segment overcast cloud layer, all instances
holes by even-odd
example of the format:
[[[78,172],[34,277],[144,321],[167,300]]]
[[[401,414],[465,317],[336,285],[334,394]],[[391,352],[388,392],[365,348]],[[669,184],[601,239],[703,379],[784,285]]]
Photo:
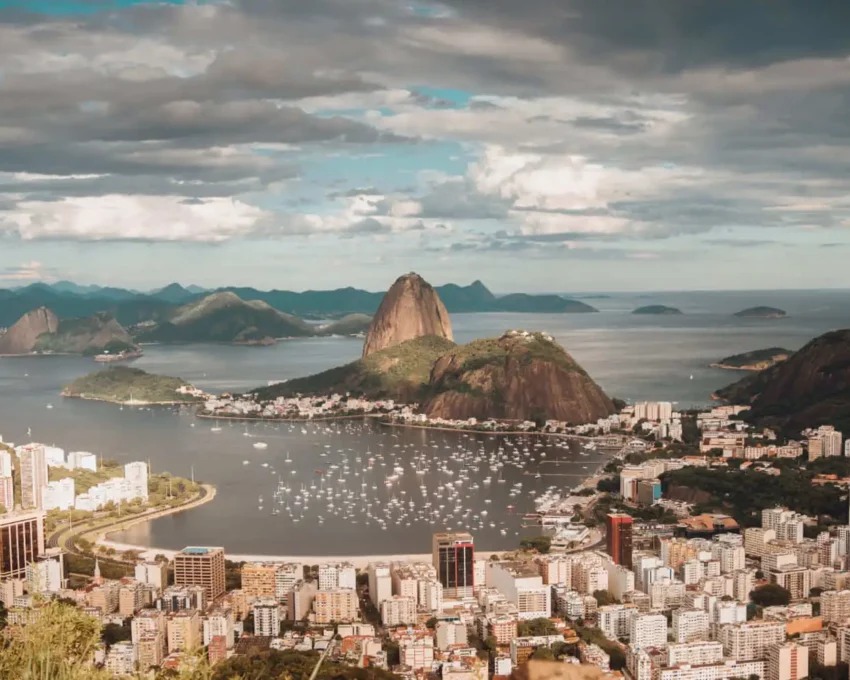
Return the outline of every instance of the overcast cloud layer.
[[[54,278],[150,287],[170,281],[300,288],[346,285],[381,287],[404,270],[418,269],[437,282],[483,278],[496,290],[592,290],[847,286],[850,282],[850,48],[850,3],[845,1],[669,0],[445,0],[440,3],[392,0],[241,0],[187,4],[58,0],[0,5],[0,286]]]

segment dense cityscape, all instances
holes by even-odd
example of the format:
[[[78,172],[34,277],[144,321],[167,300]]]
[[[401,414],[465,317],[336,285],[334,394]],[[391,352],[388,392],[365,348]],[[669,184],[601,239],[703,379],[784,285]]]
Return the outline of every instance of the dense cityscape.
[[[850,533],[844,500],[831,517],[805,515],[799,498],[788,498],[743,516],[730,504],[728,513],[707,510],[705,500],[686,498],[674,477],[691,469],[777,478],[809,468],[812,488],[840,488],[843,495],[849,480],[846,472],[850,443],[829,425],[806,431],[803,441],[780,440],[773,430],[752,428],[743,421],[744,407],[722,406],[703,412],[677,413],[669,402],[642,402],[579,430],[603,437],[624,433],[621,450],[582,489],[538,503],[539,531],[524,537],[515,551],[479,554],[472,532],[434,532],[428,561],[386,561],[378,555],[355,563],[331,559],[315,565],[290,561],[229,562],[223,547],[190,546],[172,556],[135,557],[84,541],[65,545],[69,553],[47,543],[45,525],[62,530],[56,516],[148,502],[147,463],[128,463],[117,475],[74,496],[73,470],[96,473],[100,465],[94,455],[32,443],[0,451],[2,502],[10,510],[0,517],[3,552],[0,597],[5,606],[5,635],[20,636],[54,606],[73,607],[103,628],[103,640],[87,661],[118,678],[180,668],[201,658],[213,669],[267,651],[319,652],[329,663],[390,671],[400,677],[475,680],[511,676],[536,659],[591,664],[604,676],[646,680],[727,680],[757,676],[769,680],[796,680],[846,663],[850,657]]]

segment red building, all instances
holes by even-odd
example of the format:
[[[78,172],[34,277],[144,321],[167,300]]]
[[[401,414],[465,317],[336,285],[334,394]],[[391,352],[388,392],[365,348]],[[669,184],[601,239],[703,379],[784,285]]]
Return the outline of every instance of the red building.
[[[227,658],[227,638],[224,636],[213,636],[208,647],[208,658],[210,665],[214,665]]]
[[[632,528],[633,520],[631,516],[621,513],[611,513],[606,516],[607,544],[607,552],[616,564],[622,565],[630,569],[632,568]]]

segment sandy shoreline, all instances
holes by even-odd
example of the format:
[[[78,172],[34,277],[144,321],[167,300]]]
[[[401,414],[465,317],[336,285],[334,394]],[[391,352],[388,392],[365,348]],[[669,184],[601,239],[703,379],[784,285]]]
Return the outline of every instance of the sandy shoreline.
[[[169,406],[180,405],[191,406],[199,404],[203,402],[197,401],[143,401],[137,400],[123,401],[84,395],[69,394],[62,392],[60,396],[70,399],[77,399],[128,406]]]

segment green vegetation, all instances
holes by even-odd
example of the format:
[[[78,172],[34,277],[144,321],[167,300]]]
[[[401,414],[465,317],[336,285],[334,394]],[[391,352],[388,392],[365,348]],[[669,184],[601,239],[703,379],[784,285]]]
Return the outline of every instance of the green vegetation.
[[[213,670],[212,680],[238,680],[243,679],[286,680],[309,677],[319,658],[319,652],[272,651],[251,657],[235,656],[215,666]],[[339,664],[326,659],[318,673],[317,680],[397,680],[398,676],[376,668],[360,668]]]
[[[124,349],[136,349],[127,331],[108,313],[97,313],[90,317],[66,319],[60,320],[56,333],[44,333],[37,338],[34,351],[41,352],[65,353],[90,355],[101,353],[107,346],[120,347]]]
[[[195,403],[200,400],[196,397],[178,393],[177,389],[188,384],[181,379],[150,374],[140,369],[124,366],[111,366],[106,369],[89,374],[75,380],[63,390],[63,396],[76,397],[120,403]]]
[[[318,331],[320,335],[355,335],[367,332],[370,326],[372,320],[371,316],[364,314],[351,314],[325,326],[320,327]]]
[[[778,606],[787,606],[791,600],[791,593],[786,589],[774,583],[768,583],[757,588],[750,593],[750,598],[752,602],[761,607]]]
[[[716,363],[711,365],[714,367],[747,370],[763,370],[778,363],[787,359],[793,353],[785,348],[773,347],[769,348],[751,351],[733,355],[721,359]]]
[[[631,313],[638,315],[679,315],[683,314],[681,310],[675,308],[662,305],[650,305],[637,308]]]
[[[275,338],[288,337],[306,337],[314,334],[314,328],[297,317],[278,311],[265,302],[256,300],[246,301],[231,292],[218,292],[174,309],[164,322],[142,329],[136,338],[142,342],[236,342],[267,337]]]
[[[488,338],[476,340],[468,344],[456,347],[449,355],[459,372],[473,371],[491,365],[503,365],[513,351],[518,350],[522,353],[521,361],[527,365],[536,360],[551,363],[566,370],[579,372],[585,374],[583,370],[562,347],[542,333],[530,333],[526,336],[520,335],[521,332],[509,332],[499,338]]]
[[[545,618],[536,618],[518,622],[518,634],[520,637],[531,636],[554,635],[558,635],[559,631],[551,619]]]
[[[603,606],[618,603],[618,601],[608,590],[602,589],[604,590],[597,590],[593,592],[593,596],[596,600],[599,606]]]
[[[742,527],[759,526],[762,509],[785,505],[790,509],[814,517],[825,516],[836,521],[846,519],[846,501],[842,501],[842,489],[834,485],[814,485],[810,482],[816,474],[828,471],[834,471],[843,476],[850,472],[850,460],[843,457],[814,462],[803,467],[795,460],[778,460],[771,462],[780,472],[778,476],[767,475],[752,469],[742,470],[732,467],[725,469],[706,469],[690,467],[668,472],[661,476],[662,486],[666,498],[671,491],[684,490],[700,493],[700,509],[707,511],[714,510],[732,515]]]
[[[83,356],[94,356],[100,354],[106,354],[117,355],[126,352],[133,352],[138,350],[137,346],[131,343],[120,340],[113,340],[101,347],[90,347],[83,351]]]
[[[49,477],[48,481],[57,481],[66,478],[74,479],[75,495],[86,493],[91,487],[104,482],[112,478],[125,476],[123,466],[113,461],[104,461],[96,472],[87,469],[79,468],[72,470],[56,467],[49,467],[48,470]]]
[[[606,652],[610,658],[610,665],[612,670],[619,670],[625,667],[626,660],[623,648],[615,642],[608,639],[600,629],[593,627],[584,626],[579,624],[575,626],[576,632],[580,639],[589,644],[596,644]]]
[[[452,342],[437,336],[423,336],[380,351],[358,361],[311,376],[292,380],[253,391],[260,400],[270,400],[280,396],[293,396],[299,394],[327,394],[333,392],[349,392],[355,395],[376,398],[415,398],[428,380],[432,368],[437,359],[455,346]]]
[[[521,539],[520,544],[520,549],[527,551],[535,551],[541,554],[545,554],[549,552],[551,547],[551,537],[547,536],[534,536]]]

